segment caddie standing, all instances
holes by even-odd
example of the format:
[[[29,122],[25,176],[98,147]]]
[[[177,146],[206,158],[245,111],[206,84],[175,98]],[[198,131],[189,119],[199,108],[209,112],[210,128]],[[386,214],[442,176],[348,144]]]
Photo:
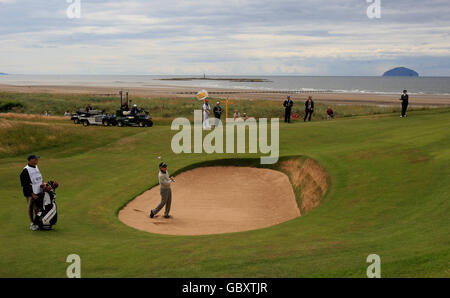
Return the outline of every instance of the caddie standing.
[[[211,127],[210,120],[209,122],[210,109],[211,111],[210,106],[208,102],[208,99],[205,99],[205,101],[203,105],[203,114],[204,118],[203,125],[203,129],[210,129]]]
[[[165,205],[165,209],[164,218],[170,218],[169,214],[171,205],[172,195],[170,186],[172,182],[175,182],[174,177],[169,177],[169,174],[167,170],[167,165],[162,161],[159,165],[159,169],[160,169],[158,177],[159,177],[160,190],[161,200],[160,204],[154,209],[150,211],[150,218],[153,218]]]
[[[27,157],[28,163],[24,168],[20,175],[21,184],[23,191],[23,193],[27,200],[28,212],[29,217],[30,221],[30,229],[34,231],[39,229],[39,227],[33,223],[34,219],[34,213],[37,209],[35,204],[35,200],[37,199],[39,194],[43,192],[41,186],[43,183],[43,179],[41,174],[37,165],[38,163],[39,156],[32,154]]]

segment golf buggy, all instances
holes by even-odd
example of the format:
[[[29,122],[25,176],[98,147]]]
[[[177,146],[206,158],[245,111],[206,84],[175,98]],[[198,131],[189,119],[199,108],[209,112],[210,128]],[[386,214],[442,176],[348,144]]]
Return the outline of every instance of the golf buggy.
[[[106,114],[102,121],[104,126],[115,126],[117,125],[117,121],[116,114]]]
[[[71,119],[75,124],[78,124],[83,123],[89,118],[91,118],[90,122],[89,120],[87,121],[88,125],[92,123],[93,125],[95,121],[92,120],[93,117],[99,116],[103,116],[103,111],[95,110],[91,110],[88,112],[84,110],[79,110],[72,114]]]
[[[105,111],[100,111],[94,110],[87,113],[84,115],[80,116],[79,121],[79,122],[85,126],[94,125],[104,125],[104,120],[106,117],[106,115],[102,113]],[[95,113],[90,113],[93,112]]]
[[[71,117],[71,121],[75,122],[74,123],[74,124],[78,124],[80,123],[79,118],[79,117],[85,113],[86,112],[84,112],[80,110],[81,111],[77,111],[74,113],[72,113]]]
[[[151,127],[153,126],[153,122],[150,116],[149,117],[149,112],[142,109],[138,109],[134,112],[129,110],[128,107],[129,100],[128,99],[128,92],[126,92],[126,100],[123,104],[123,94],[121,90],[120,92],[121,104],[121,108],[116,111],[115,117],[111,116],[107,118],[112,125],[116,124],[120,127],[128,126]]]

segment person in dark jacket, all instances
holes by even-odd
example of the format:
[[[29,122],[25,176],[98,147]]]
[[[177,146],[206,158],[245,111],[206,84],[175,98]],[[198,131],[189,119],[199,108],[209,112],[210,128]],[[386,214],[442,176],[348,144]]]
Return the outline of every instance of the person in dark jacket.
[[[220,105],[220,102],[217,102],[215,108],[214,106],[213,111],[215,118],[215,127],[218,127],[220,123],[220,121],[221,115],[223,111]]]
[[[311,96],[309,96],[307,100],[305,102],[305,111],[304,122],[306,122],[307,117],[309,122],[310,120],[311,122],[311,117],[314,111],[314,103]],[[309,119],[308,117],[309,114]]]
[[[290,123],[291,118],[291,114],[292,108],[294,104],[290,96],[287,96],[287,99],[284,101],[283,106],[285,109],[285,115],[284,122],[286,123]]]
[[[136,104],[134,104],[131,110],[131,114],[135,116],[138,114],[138,109]]]
[[[406,113],[409,102],[409,97],[407,93],[407,90],[403,90],[403,94],[402,94],[400,99],[402,102],[402,110],[400,118],[401,117],[406,117]]]
[[[129,111],[129,109],[128,102],[124,102],[121,107],[121,110],[124,111]]]
[[[28,156],[28,164],[23,169],[20,175],[21,184],[23,192],[24,197],[27,199],[28,213],[30,221],[30,229],[34,231],[38,230],[38,226],[34,224],[34,216],[38,209],[35,203],[38,198],[40,193],[43,191],[41,187],[43,183],[43,179],[38,167],[37,167],[39,156],[32,154]]]

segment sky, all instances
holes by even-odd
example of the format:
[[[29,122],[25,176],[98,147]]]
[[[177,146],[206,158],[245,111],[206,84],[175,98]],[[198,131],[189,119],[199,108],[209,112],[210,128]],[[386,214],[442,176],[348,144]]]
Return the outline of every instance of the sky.
[[[0,0],[0,72],[20,74],[62,74],[185,75],[189,74],[230,75],[262,75],[377,76],[394,67],[403,66],[414,69],[422,76],[450,76],[450,0],[272,0],[129,0],[46,0]],[[375,4],[367,1],[380,1],[381,15],[370,19],[367,12],[368,7]],[[79,18],[70,18],[76,11],[68,15],[67,10],[75,1],[79,1],[81,10]]]

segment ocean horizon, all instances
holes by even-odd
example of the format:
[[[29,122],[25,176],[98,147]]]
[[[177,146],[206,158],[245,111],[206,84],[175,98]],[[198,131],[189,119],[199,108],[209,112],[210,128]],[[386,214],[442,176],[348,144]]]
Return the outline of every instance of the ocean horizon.
[[[203,75],[43,75],[9,74],[0,76],[0,84],[24,86],[57,85],[105,86],[122,88],[127,87],[156,87],[160,86],[213,89],[236,89],[270,91],[315,91],[341,93],[397,94],[406,89],[412,94],[450,95],[450,77],[392,77],[370,76],[317,76],[281,75],[206,75],[207,80],[202,80]],[[214,80],[226,78],[235,79],[239,78],[250,79],[263,79],[263,82],[245,82],[221,80]],[[167,80],[172,78],[176,79],[197,78],[194,80]]]

